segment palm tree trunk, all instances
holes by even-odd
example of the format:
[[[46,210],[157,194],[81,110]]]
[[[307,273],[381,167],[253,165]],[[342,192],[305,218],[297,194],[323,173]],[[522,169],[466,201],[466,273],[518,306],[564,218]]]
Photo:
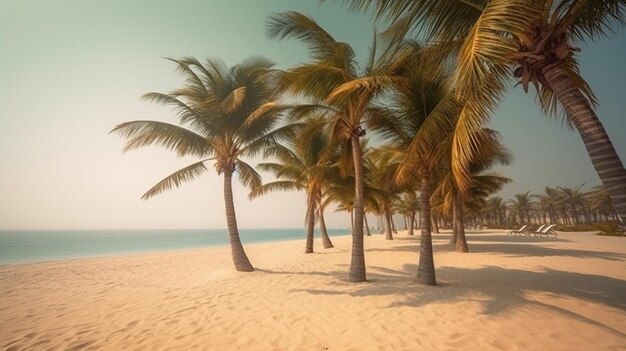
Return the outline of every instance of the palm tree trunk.
[[[569,216],[568,217],[567,213],[564,208],[560,207],[561,216],[565,225],[569,225],[571,224]]]
[[[417,282],[421,284],[430,285],[436,285],[436,280],[433,255],[433,251],[431,231],[430,210],[430,181],[428,175],[423,175],[420,193],[420,208],[423,215],[421,223],[420,254],[417,277]]]
[[[453,200],[454,202],[452,209],[452,235],[450,240],[450,244],[452,244],[456,246],[458,230],[457,223],[458,223],[457,219],[458,215],[456,204],[456,198]]]
[[[363,169],[363,157],[358,135],[354,132],[351,139],[353,157],[355,182],[354,217],[354,222],[352,232],[352,241],[351,264],[348,279],[352,282],[361,282],[366,280],[366,273],[364,251],[364,235],[363,231],[364,203],[364,189],[363,184],[364,180]]]
[[[436,215],[432,215],[431,217],[432,225],[432,232],[438,234],[439,234],[439,227],[438,218]]]
[[[572,204],[572,210],[574,222],[575,225],[579,225],[579,218],[576,206]]]
[[[415,217],[415,213],[413,211],[410,215],[409,220],[408,235],[414,236]]]
[[[392,224],[392,220],[390,212],[387,206],[386,205],[384,209],[385,221],[385,240],[393,240],[392,229],[393,231]]]
[[[240,239],[237,224],[232,191],[232,171],[226,170],[224,173],[224,190],[225,210],[231,251],[233,262],[237,271],[248,272],[255,271],[246,254]]]
[[[318,210],[319,214],[319,222],[320,232],[322,239],[323,247],[326,248],[333,248],[334,246],[328,234],[327,228],[325,223],[324,214],[324,208],[320,206]]]
[[[313,194],[308,194],[307,205],[306,218],[305,220],[307,233],[306,238],[305,254],[312,253],[314,252],[313,248],[314,244],[314,235],[315,213],[315,202]]]
[[[586,98],[569,75],[562,67],[555,65],[543,72],[546,80],[558,99],[565,109],[572,124],[579,132],[596,171],[603,184],[608,190],[610,197],[622,223],[626,218],[626,171],[618,155],[603,126]]]
[[[350,214],[351,226],[351,230],[354,230],[354,213],[353,208],[351,211],[350,209]]]
[[[364,224],[366,229],[367,235],[367,236],[371,236],[371,234],[367,218],[367,216],[365,213],[364,218]]]
[[[583,207],[583,215],[585,219],[585,222],[586,224],[590,224],[591,223],[591,219],[589,211],[584,205]]]
[[[458,194],[455,196],[455,200],[453,204],[456,208],[455,212],[457,216],[456,221],[457,232],[456,237],[457,237],[456,244],[456,252],[469,252],[468,244],[467,243],[464,230],[463,211],[463,203]]]
[[[391,224],[392,231],[394,234],[398,234],[397,227],[397,226],[393,218],[393,211],[392,213],[390,209],[389,215]]]

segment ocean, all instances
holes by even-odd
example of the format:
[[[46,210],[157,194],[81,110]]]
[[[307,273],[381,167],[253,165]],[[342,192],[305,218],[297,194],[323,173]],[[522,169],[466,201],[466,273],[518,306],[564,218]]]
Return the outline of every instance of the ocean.
[[[37,262],[66,259],[121,255],[136,253],[145,253],[181,249],[225,246],[229,245],[227,229],[215,229],[167,230],[0,230],[0,264]],[[239,229],[243,244],[290,240],[303,240],[304,246],[305,229]],[[329,236],[346,235],[350,233],[350,229],[329,229]],[[316,232],[316,239],[320,234]]]

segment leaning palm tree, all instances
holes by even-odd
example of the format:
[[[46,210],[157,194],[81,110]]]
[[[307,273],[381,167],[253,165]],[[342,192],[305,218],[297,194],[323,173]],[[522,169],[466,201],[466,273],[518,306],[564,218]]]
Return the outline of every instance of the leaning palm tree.
[[[274,162],[264,162],[257,165],[258,169],[273,173],[277,180],[272,182],[266,183],[255,188],[250,193],[248,197],[252,199],[272,191],[304,190],[306,194],[306,203],[307,207],[305,219],[306,231],[306,240],[305,253],[313,253],[314,229],[316,214],[320,215],[321,211],[322,193],[329,171],[332,151],[329,139],[319,127],[320,120],[308,120],[306,128],[297,138],[272,146],[265,151],[265,157],[272,156],[278,160]],[[324,248],[331,248],[333,245],[325,229],[321,231],[322,239]]]
[[[311,61],[287,70],[280,81],[280,88],[293,96],[299,96],[311,103],[308,109],[316,110],[323,114],[331,125],[333,141],[343,141],[344,154],[351,156],[342,159],[351,159],[355,179],[354,216],[354,223],[352,233],[352,249],[350,269],[348,279],[353,282],[366,281],[365,260],[363,242],[364,194],[363,151],[359,139],[366,134],[361,125],[369,113],[372,101],[392,85],[394,79],[390,74],[388,55],[378,55],[374,43],[368,62],[363,70],[359,69],[352,47],[346,43],[338,42],[312,19],[297,12],[286,12],[272,15],[268,24],[268,35],[273,38],[296,38],[309,46]],[[383,53],[394,52],[385,49]]]
[[[427,38],[443,43],[444,51],[456,60],[455,86],[457,97],[465,103],[456,132],[454,155],[456,162],[454,170],[457,181],[464,191],[470,188],[469,164],[473,153],[471,131],[487,123],[494,109],[502,98],[509,81],[513,79],[519,80],[524,90],[532,83],[538,92],[541,106],[548,114],[555,115],[562,108],[567,124],[574,127],[580,134],[596,172],[609,193],[621,221],[626,218],[626,170],[594,109],[596,98],[587,83],[580,75],[579,64],[575,55],[586,42],[614,35],[615,28],[626,24],[626,2],[622,0],[452,0],[445,1],[417,0],[374,1],[369,0],[343,0],[355,10],[362,11],[373,8],[377,17],[392,21],[405,16],[410,19],[411,25]]]
[[[132,150],[151,145],[158,145],[174,151],[180,156],[194,156],[202,159],[171,174],[149,189],[141,198],[146,199],[195,179],[207,171],[206,162],[212,162],[218,175],[224,174],[224,202],[232,257],[236,270],[249,272],[254,270],[244,250],[239,235],[233,199],[232,180],[236,172],[243,186],[256,187],[261,183],[260,175],[241,157],[256,155],[266,147],[292,136],[293,132],[290,127],[276,128],[278,116],[285,108],[274,102],[272,62],[262,57],[249,58],[230,68],[218,59],[209,59],[202,65],[196,58],[189,57],[178,60],[171,59],[177,66],[178,72],[185,77],[185,86],[168,93],[148,93],[143,96],[143,100],[173,106],[177,113],[180,125],[157,121],[141,120],[122,123],[110,131],[128,139],[124,151]]]

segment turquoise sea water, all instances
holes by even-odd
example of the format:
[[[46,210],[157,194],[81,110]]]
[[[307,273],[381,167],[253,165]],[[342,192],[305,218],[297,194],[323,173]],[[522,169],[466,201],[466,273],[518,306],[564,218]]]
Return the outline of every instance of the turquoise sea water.
[[[228,237],[226,229],[198,229],[194,230],[0,230],[0,264],[36,262],[62,259],[117,255],[173,250],[190,248],[211,247],[228,245]],[[241,240],[244,244],[288,240],[305,240],[305,229],[240,229]],[[329,235],[345,235],[350,233],[349,229],[329,230]]]

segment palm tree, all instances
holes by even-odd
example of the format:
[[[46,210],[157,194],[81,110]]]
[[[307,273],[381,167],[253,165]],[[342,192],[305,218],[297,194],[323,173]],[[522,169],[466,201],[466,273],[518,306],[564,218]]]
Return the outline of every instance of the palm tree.
[[[496,219],[496,223],[499,225],[503,225],[505,212],[506,212],[506,205],[503,198],[498,196],[495,196],[488,199],[487,198],[487,203],[489,207],[492,211],[494,211]]]
[[[559,223],[559,218],[561,221],[561,223],[566,224],[568,220],[563,208],[563,194],[556,188],[549,187],[545,187],[544,191],[545,195],[540,195],[540,201],[544,201],[548,209],[548,212],[551,213],[551,221],[555,223]]]
[[[371,165],[369,168],[371,169],[368,182],[377,188],[384,191],[381,195],[377,197],[378,203],[381,208],[381,215],[383,216],[385,227],[385,240],[393,240],[393,223],[394,203],[398,198],[398,194],[402,189],[396,180],[395,175],[399,163],[394,163],[393,158],[388,157],[388,149],[382,148],[373,150],[368,156],[368,160]]]
[[[332,140],[343,141],[344,154],[350,155],[355,179],[354,216],[354,223],[352,233],[352,248],[350,269],[348,279],[353,282],[361,282],[366,280],[365,260],[363,242],[364,200],[364,187],[363,150],[359,139],[366,134],[361,125],[369,113],[372,101],[394,82],[393,77],[389,75],[388,61],[385,55],[378,56],[376,46],[372,46],[372,53],[364,70],[360,71],[355,59],[352,47],[346,43],[338,42],[312,19],[297,12],[285,12],[271,16],[268,25],[268,35],[273,38],[297,38],[309,46],[312,60],[287,70],[280,81],[280,89],[294,96],[300,96],[310,101],[312,105],[305,106],[303,110],[317,110],[324,115],[332,126]]]
[[[580,215],[578,210],[585,207],[585,199],[584,194],[580,190],[584,184],[582,184],[576,188],[562,187],[558,187],[562,194],[564,203],[570,206],[574,224],[578,225],[580,220]]]
[[[586,193],[585,196],[589,201],[591,210],[595,211],[601,215],[604,215],[606,220],[609,220],[609,214],[613,219],[615,214],[615,210],[612,205],[607,189],[602,186],[597,186],[592,188],[590,192]]]
[[[408,83],[391,96],[391,108],[383,109],[369,119],[369,126],[376,131],[387,141],[387,157],[390,162],[398,164],[396,174],[397,182],[409,188],[419,188],[420,194],[419,208],[421,221],[420,254],[417,277],[419,284],[436,285],[431,232],[431,216],[431,191],[444,168],[447,148],[443,146],[453,130],[457,109],[456,103],[447,85],[444,67],[422,61],[422,49],[414,43],[406,43],[404,53],[409,58],[406,62],[404,74]]]
[[[330,139],[317,127],[321,124],[319,120],[309,120],[306,124],[307,130],[301,131],[298,137],[268,148],[265,152],[265,157],[274,156],[278,162],[266,162],[258,164],[257,168],[264,171],[272,172],[278,180],[255,187],[248,196],[252,199],[272,191],[304,190],[306,194],[306,201],[307,207],[305,219],[306,231],[307,231],[305,253],[313,253],[314,229],[316,214],[320,217],[320,223],[324,225],[321,233],[324,248],[329,248],[333,246],[327,232],[323,221],[321,204],[322,200],[322,193],[328,172],[330,160],[328,159],[330,144]]]
[[[419,210],[419,204],[417,195],[415,191],[410,190],[404,192],[396,203],[395,206],[396,210],[407,218],[408,218],[408,224],[407,228],[408,232],[408,235],[414,235],[415,219],[416,214]]]
[[[588,84],[581,76],[575,54],[586,41],[593,41],[600,37],[609,37],[616,31],[612,28],[626,23],[626,2],[622,0],[594,0],[584,1],[562,0],[453,0],[445,1],[417,0],[375,1],[369,0],[343,0],[355,10],[364,11],[373,8],[376,17],[394,21],[406,15],[410,20],[412,28],[417,29],[428,38],[442,42],[447,54],[452,53],[457,62],[455,85],[457,97],[465,103],[455,135],[455,176],[462,190],[467,191],[470,185],[469,168],[472,152],[471,131],[487,123],[493,110],[502,98],[508,82],[513,78],[520,80],[522,86],[526,92],[530,82],[535,85],[542,108],[553,116],[562,108],[568,125],[573,126],[580,134],[595,169],[608,191],[621,221],[626,218],[626,171],[614,147],[594,110],[596,99]]]
[[[324,198],[320,207],[324,208],[331,203],[337,203],[337,211],[342,211],[349,212],[351,217],[351,224],[353,228],[355,223],[354,212],[355,194],[354,187],[355,179],[353,171],[345,173],[337,162],[326,169],[325,186]],[[372,171],[373,165],[369,150],[366,150],[364,160],[364,209],[372,214],[383,215],[383,204],[388,197],[392,197],[393,195],[384,190],[375,187],[371,180],[373,178]],[[363,149],[367,149],[367,139],[363,139],[361,143]],[[363,223],[367,228],[367,217],[363,216]],[[368,227],[368,235],[370,235]]]
[[[512,156],[508,149],[501,144],[499,133],[491,129],[483,128],[473,132],[479,135],[473,138],[478,141],[475,146],[477,150],[474,155],[474,159],[470,165],[472,174],[472,185],[469,193],[462,193],[458,188],[451,172],[448,172],[435,192],[444,200],[443,208],[447,213],[452,208],[453,218],[453,234],[451,243],[456,244],[456,252],[469,252],[464,230],[463,208],[467,202],[480,200],[483,209],[486,204],[485,199],[490,195],[500,190],[504,184],[511,181],[510,179],[495,173],[487,173],[490,168],[497,163],[506,165],[511,162]],[[449,162],[448,169],[453,168]]]
[[[236,270],[249,272],[254,270],[244,250],[239,235],[232,193],[232,178],[236,171],[243,186],[256,187],[261,183],[260,175],[241,157],[256,155],[266,147],[291,136],[293,131],[288,127],[275,128],[278,115],[285,108],[273,101],[273,63],[262,57],[249,58],[230,68],[218,59],[208,59],[204,65],[194,58],[189,57],[178,60],[171,59],[177,66],[178,72],[185,77],[185,86],[168,93],[148,93],[143,96],[143,100],[173,106],[177,113],[180,125],[157,121],[141,120],[122,123],[111,131],[128,140],[123,150],[127,151],[151,145],[158,145],[174,151],[180,156],[194,156],[202,159],[165,177],[145,193],[141,199],[147,199],[196,178],[207,171],[206,162],[213,162],[218,175],[224,174],[224,194],[226,218],[233,261]]]
[[[511,210],[519,215],[521,222],[525,222],[531,225],[531,212],[535,209],[536,203],[532,200],[532,196],[529,191],[525,193],[515,194],[514,196],[515,198],[509,201],[510,207]]]

